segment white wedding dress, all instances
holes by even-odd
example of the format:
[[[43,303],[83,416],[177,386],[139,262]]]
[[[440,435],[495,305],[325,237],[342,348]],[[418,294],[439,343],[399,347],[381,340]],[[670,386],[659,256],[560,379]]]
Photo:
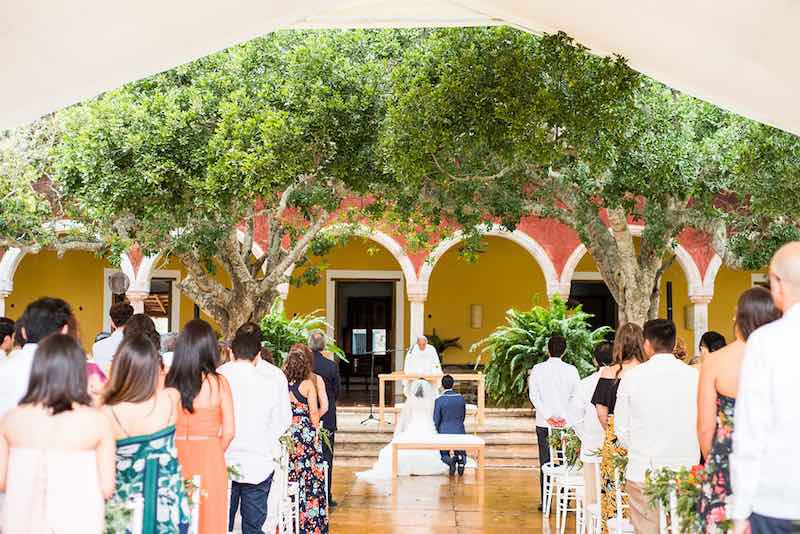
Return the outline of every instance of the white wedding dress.
[[[425,380],[418,380],[413,382],[410,389],[411,395],[407,398],[399,419],[392,442],[401,441],[428,441],[438,434],[434,425],[433,418],[435,395],[433,386]],[[440,453],[435,450],[400,450],[398,456],[398,474],[402,476],[406,475],[439,475],[448,471],[448,466],[441,461]],[[370,470],[357,473],[358,478],[369,479],[381,479],[390,478],[392,473],[392,448],[390,444],[381,449],[377,461]]]

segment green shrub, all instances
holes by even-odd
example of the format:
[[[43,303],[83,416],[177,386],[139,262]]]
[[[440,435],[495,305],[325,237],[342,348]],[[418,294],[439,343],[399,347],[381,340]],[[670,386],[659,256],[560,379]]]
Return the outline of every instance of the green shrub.
[[[593,330],[587,321],[593,316],[583,311],[580,306],[570,309],[561,297],[554,296],[548,308],[536,305],[528,311],[511,309],[506,312],[507,324],[499,327],[486,338],[474,344],[470,350],[478,353],[476,367],[485,355],[489,356],[485,366],[487,393],[500,405],[518,405],[527,400],[527,378],[532,367],[548,358],[547,345],[550,338],[555,335],[561,335],[567,339],[567,350],[563,359],[576,367],[581,377],[589,376],[595,369],[593,354],[595,346],[606,339],[611,330],[608,326]]]
[[[307,344],[309,334],[314,330],[326,331],[328,327],[325,317],[318,315],[319,310],[303,315],[296,315],[290,319],[286,317],[282,303],[276,300],[269,313],[262,318],[261,323],[263,346],[272,352],[275,365],[281,366],[291,346],[297,343]],[[336,344],[334,340],[329,338],[326,349],[342,360],[346,360],[344,353]]]

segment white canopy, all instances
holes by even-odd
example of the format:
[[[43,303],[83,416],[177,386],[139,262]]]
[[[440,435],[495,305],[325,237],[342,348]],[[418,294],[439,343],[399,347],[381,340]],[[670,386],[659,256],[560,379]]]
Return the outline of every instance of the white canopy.
[[[800,2],[793,0],[670,0],[276,0],[77,0],[72,2],[44,0],[7,0],[0,5],[0,128],[13,127],[59,108],[279,28],[455,26],[506,24],[537,33],[562,30],[600,54],[617,53],[627,57],[634,68],[675,88],[751,118],[800,134],[800,64],[796,34],[800,25]]]

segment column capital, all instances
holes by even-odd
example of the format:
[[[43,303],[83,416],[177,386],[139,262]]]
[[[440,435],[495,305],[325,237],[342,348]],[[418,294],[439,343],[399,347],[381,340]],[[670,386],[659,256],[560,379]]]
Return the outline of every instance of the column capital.
[[[144,306],[144,302],[150,294],[149,292],[137,291],[129,291],[125,294],[134,310],[134,313],[144,313],[145,309]]]
[[[553,296],[558,295],[564,299],[565,301],[569,299],[570,294],[571,290],[571,283],[551,283],[553,284],[548,284],[547,291],[548,298],[552,298]]]
[[[705,294],[697,294],[691,295],[689,297],[691,303],[697,305],[708,305],[711,301],[713,299],[713,295]]]
[[[425,302],[427,298],[428,288],[427,283],[416,281],[418,282],[407,282],[406,287],[407,293],[407,297],[410,302]]]

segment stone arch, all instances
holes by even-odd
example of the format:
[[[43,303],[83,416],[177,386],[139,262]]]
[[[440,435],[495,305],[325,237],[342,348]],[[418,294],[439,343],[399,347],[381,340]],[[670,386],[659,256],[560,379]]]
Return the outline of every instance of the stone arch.
[[[560,286],[554,265],[546,251],[534,238],[518,229],[512,232],[499,225],[494,225],[486,231],[481,231],[482,235],[505,238],[517,244],[530,254],[542,271],[546,283],[548,295],[561,293]],[[422,266],[419,277],[419,285],[427,292],[428,285],[435,265],[447,251],[463,239],[463,232],[459,230],[450,238],[439,243],[428,256],[427,260]]]
[[[409,292],[417,285],[417,276],[414,266],[402,245],[395,239],[389,235],[379,230],[372,229],[365,225],[358,225],[354,233],[357,236],[372,240],[385,248],[394,258],[398,263],[405,279],[406,286]],[[326,227],[320,231],[325,233],[332,232],[341,229],[351,230],[353,225],[341,223],[337,223]],[[294,270],[293,264],[287,272],[288,275]]]
[[[682,270],[686,278],[690,297],[701,296],[706,296],[707,289],[698,267],[690,254],[679,242],[675,248],[676,259]],[[559,282],[562,287],[569,288],[577,266],[587,252],[586,246],[581,242],[573,251],[568,258],[562,270]],[[633,236],[641,236],[644,227],[631,225],[630,229]],[[711,293],[707,296],[713,295],[713,277],[712,275],[710,289]],[[707,276],[709,272],[707,269]]]
[[[22,259],[27,253],[21,249],[12,247],[7,249],[0,259],[0,293],[11,293],[13,289],[13,282],[16,271]]]

